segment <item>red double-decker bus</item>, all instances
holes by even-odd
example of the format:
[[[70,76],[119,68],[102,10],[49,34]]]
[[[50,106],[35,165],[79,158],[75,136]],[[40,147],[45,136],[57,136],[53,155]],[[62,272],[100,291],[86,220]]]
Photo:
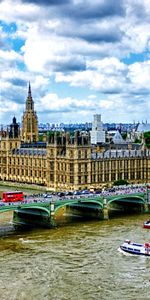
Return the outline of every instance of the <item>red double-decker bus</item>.
[[[10,192],[3,192],[2,197],[2,201],[5,202],[12,202],[23,201],[24,199],[24,193],[20,191],[14,191]]]

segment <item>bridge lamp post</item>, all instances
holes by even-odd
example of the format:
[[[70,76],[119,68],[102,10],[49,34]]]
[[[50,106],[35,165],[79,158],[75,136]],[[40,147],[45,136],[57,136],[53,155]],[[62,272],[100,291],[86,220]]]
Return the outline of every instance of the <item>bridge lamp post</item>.
[[[149,205],[150,203],[150,185],[147,185],[146,188],[146,200]]]
[[[103,202],[104,206],[107,205],[107,199],[105,198],[104,197]]]
[[[54,221],[55,207],[53,200],[51,203],[50,201],[50,223],[52,227],[55,227],[55,219]]]
[[[109,218],[108,210],[107,199],[105,198],[103,198],[103,218],[104,220],[108,220]]]
[[[54,215],[54,202],[50,202],[50,208],[51,216]]]
[[[150,192],[149,187],[150,186],[146,185],[146,191],[144,197],[144,212],[148,212],[149,211],[150,199]]]

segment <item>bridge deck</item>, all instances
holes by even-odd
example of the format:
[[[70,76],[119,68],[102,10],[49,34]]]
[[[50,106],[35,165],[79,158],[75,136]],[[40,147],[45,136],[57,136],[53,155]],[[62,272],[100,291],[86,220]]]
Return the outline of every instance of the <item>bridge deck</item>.
[[[81,196],[70,198],[71,197],[59,198],[53,197],[48,200],[43,198],[40,200],[26,200],[30,202],[23,202],[17,203],[19,202],[13,203],[8,203],[0,202],[0,213],[8,211],[11,211],[16,210],[22,208],[38,208],[36,209],[45,208],[49,210],[50,210],[50,206],[52,202],[54,205],[54,209],[56,209],[60,206],[67,205],[73,205],[77,204],[80,205],[87,204],[88,208],[91,204],[91,207],[95,207],[96,203],[100,205],[98,206],[103,206],[104,199],[106,199],[107,203],[110,203],[114,201],[124,202],[139,203],[144,203],[145,199],[146,199],[145,194],[146,193],[135,193],[133,194],[126,194],[102,196],[97,195]]]

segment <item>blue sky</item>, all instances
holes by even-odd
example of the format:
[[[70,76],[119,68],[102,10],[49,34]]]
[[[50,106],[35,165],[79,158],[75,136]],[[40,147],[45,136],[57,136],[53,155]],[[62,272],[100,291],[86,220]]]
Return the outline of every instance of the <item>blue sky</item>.
[[[32,94],[39,122],[59,123],[82,122],[91,122],[95,113],[101,114],[103,122],[113,122],[120,123],[149,121],[150,101],[150,9],[149,0],[46,0],[33,0],[28,1],[14,0],[1,0],[0,5],[0,73],[1,78],[0,89],[0,124],[10,124],[14,115],[17,117],[17,121],[21,122],[22,115],[25,108],[25,101],[27,96],[28,82],[31,82]]]

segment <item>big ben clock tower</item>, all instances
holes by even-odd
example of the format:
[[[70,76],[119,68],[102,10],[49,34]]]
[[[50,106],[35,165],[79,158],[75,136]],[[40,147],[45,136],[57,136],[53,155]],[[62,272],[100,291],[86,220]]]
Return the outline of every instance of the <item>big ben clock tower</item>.
[[[22,135],[21,133],[22,140],[23,142],[28,143],[37,142],[38,140],[38,121],[36,112],[34,110],[34,102],[32,98],[30,82],[29,81],[28,96],[26,100],[26,109],[23,115],[22,122]]]

